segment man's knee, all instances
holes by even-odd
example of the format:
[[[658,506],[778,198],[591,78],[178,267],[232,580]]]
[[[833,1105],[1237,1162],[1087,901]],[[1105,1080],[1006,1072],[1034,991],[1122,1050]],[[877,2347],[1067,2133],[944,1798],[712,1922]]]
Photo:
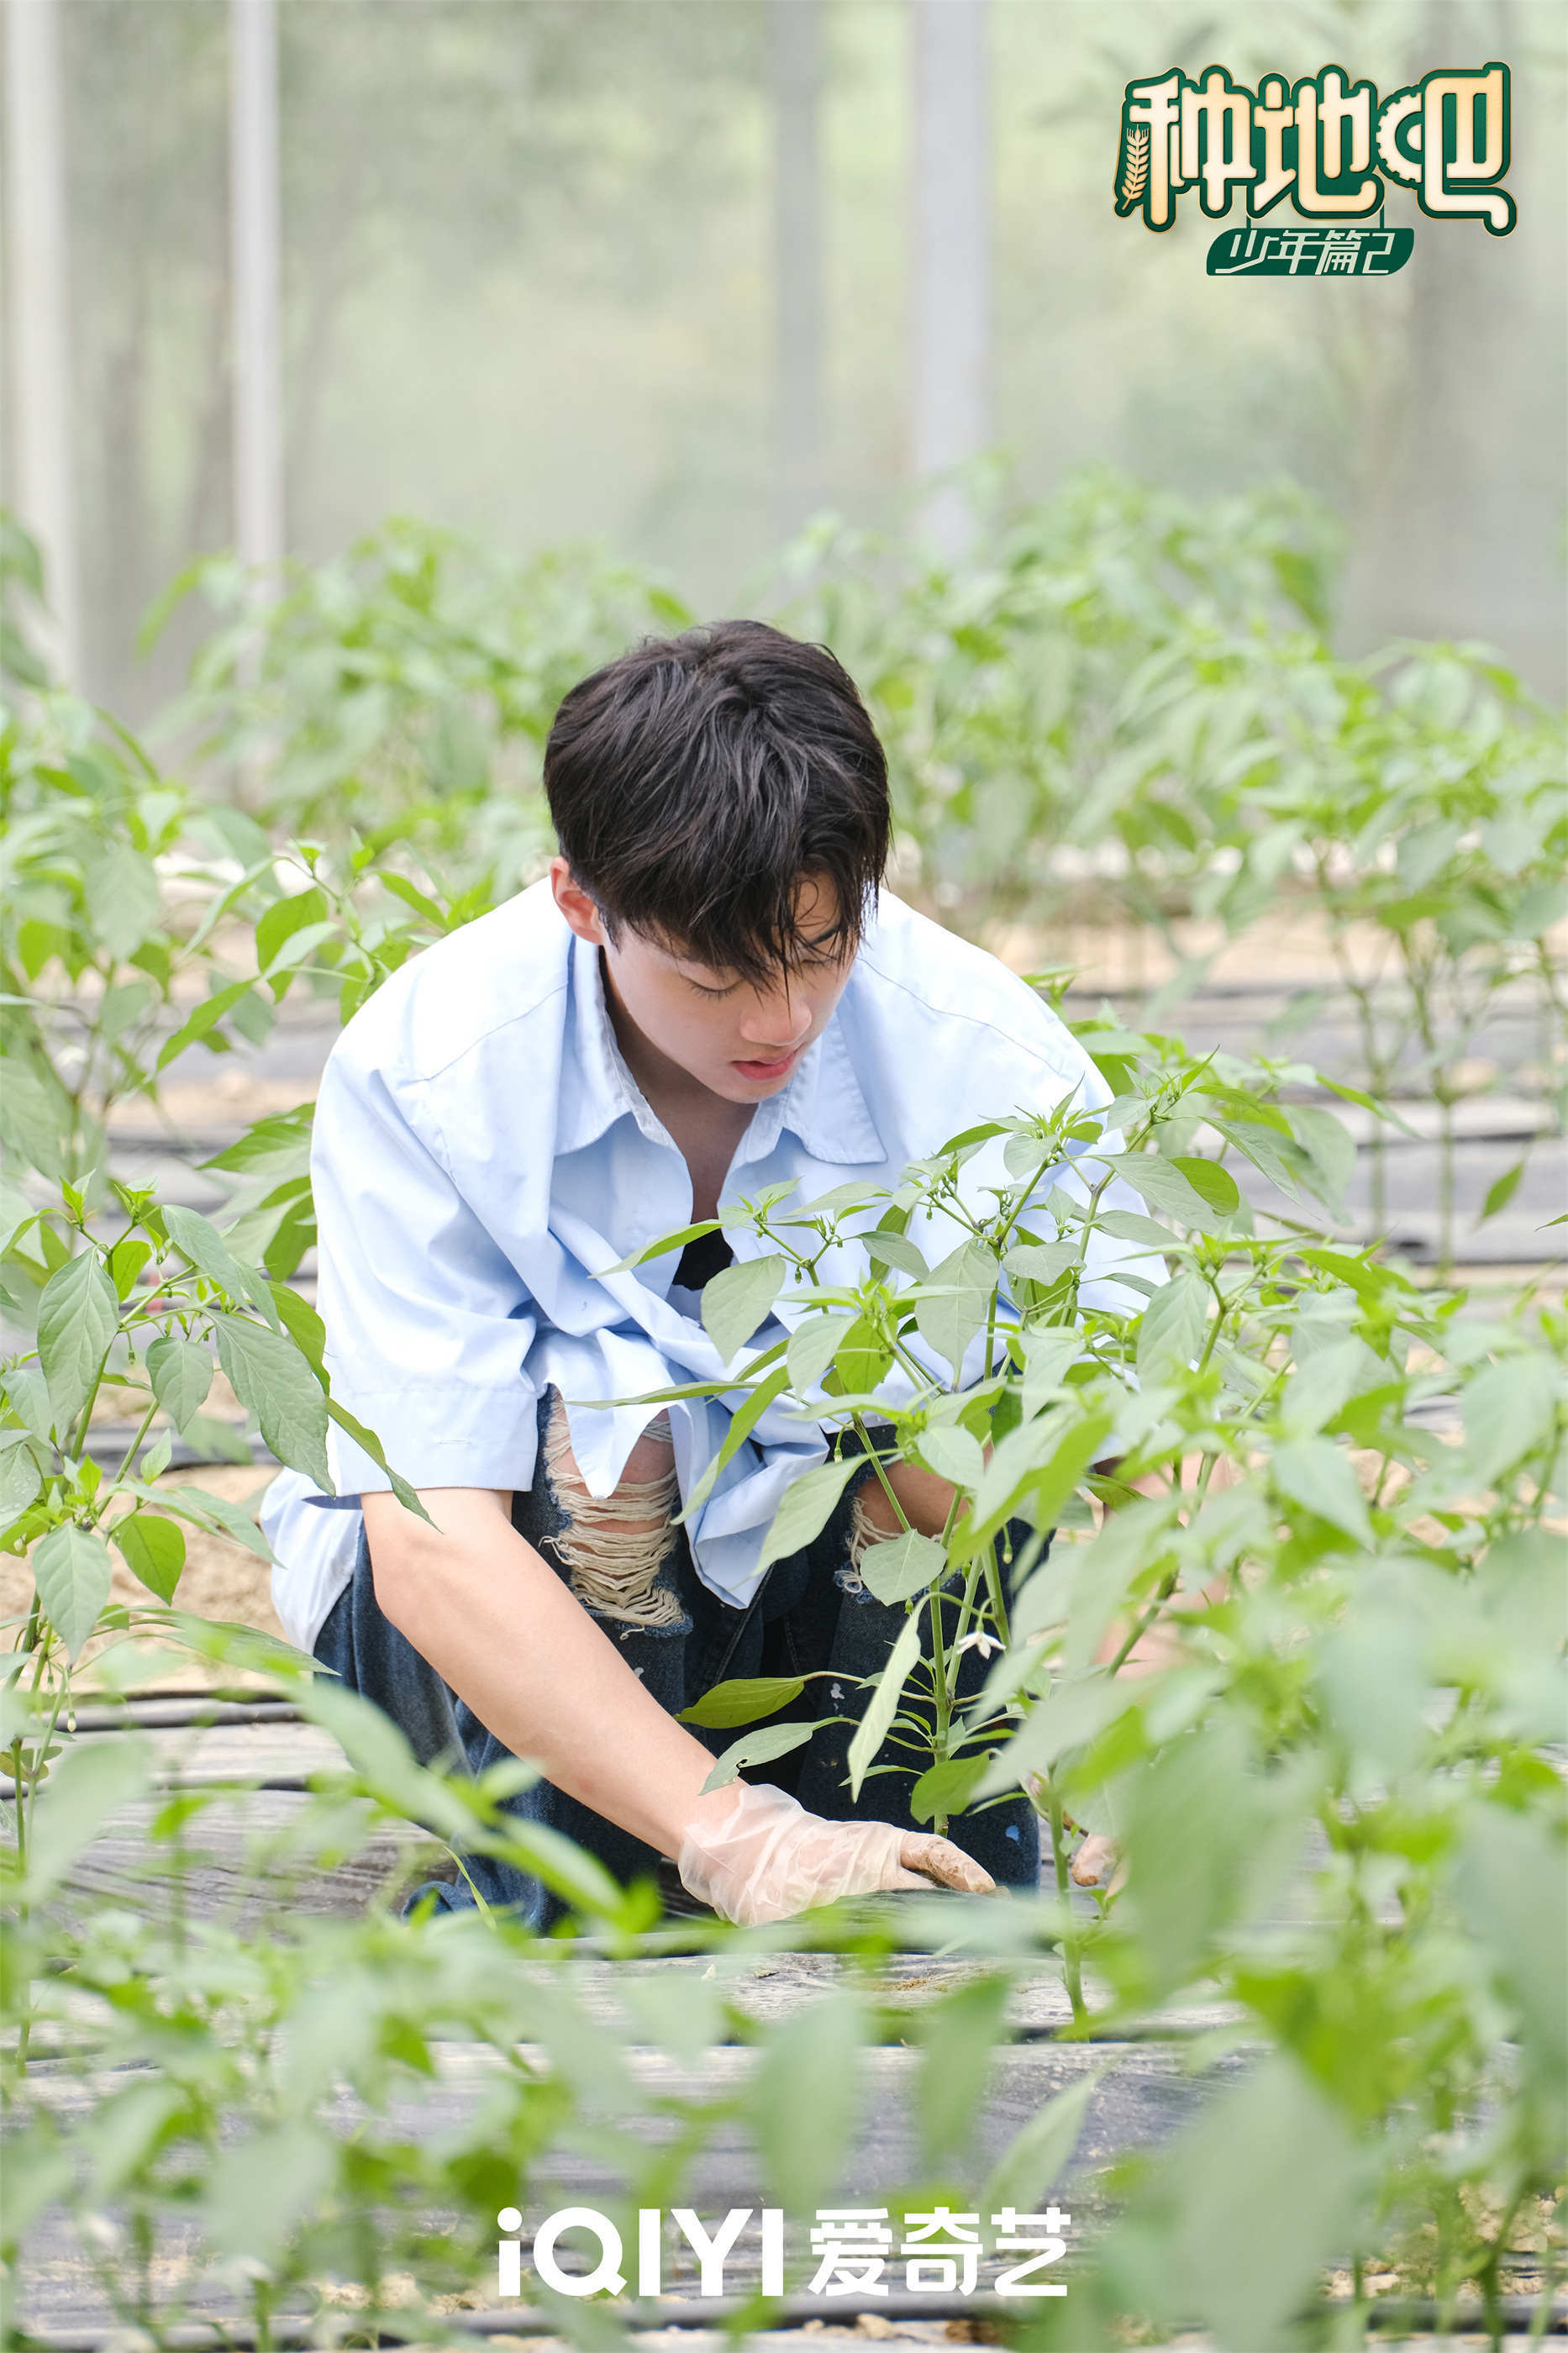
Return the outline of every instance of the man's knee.
[[[573,1455],[565,1406],[558,1393],[553,1398],[545,1438],[544,1462],[551,1491],[563,1521],[551,1544],[568,1570],[571,1591],[593,1614],[637,1627],[673,1626],[683,1615],[678,1596],[658,1579],[677,1539],[671,1524],[679,1495],[667,1416],[649,1427],[635,1444],[616,1489],[606,1498],[591,1495]]]

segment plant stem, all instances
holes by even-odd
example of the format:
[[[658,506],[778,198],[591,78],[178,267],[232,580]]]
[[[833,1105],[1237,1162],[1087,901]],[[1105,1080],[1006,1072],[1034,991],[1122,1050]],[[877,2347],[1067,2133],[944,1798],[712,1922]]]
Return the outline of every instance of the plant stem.
[[[886,1474],[881,1459],[871,1445],[861,1413],[857,1409],[851,1414],[852,1424],[904,1533],[913,1533],[911,1525]]]
[[[1058,1786],[1054,1779],[1047,1784],[1048,1820],[1057,1893],[1069,1910],[1069,1918],[1064,1932],[1062,1949],[1065,1985],[1075,2023],[1082,2024],[1089,2016],[1082,1994],[1081,1973],[1076,1934],[1070,1921],[1070,1883],[1061,1799]]]
[[[110,1493],[127,1474],[133,1464],[138,1451],[159,1409],[155,1397],[130,1444],[106,1493]]]

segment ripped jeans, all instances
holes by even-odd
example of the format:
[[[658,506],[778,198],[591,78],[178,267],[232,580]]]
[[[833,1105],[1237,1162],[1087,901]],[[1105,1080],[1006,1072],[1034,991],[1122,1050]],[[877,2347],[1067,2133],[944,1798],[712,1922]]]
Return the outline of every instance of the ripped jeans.
[[[848,1720],[824,1725],[805,1746],[745,1777],[788,1788],[808,1810],[833,1820],[882,1820],[917,1829],[907,1806],[921,1763],[889,1739],[873,1762],[899,1769],[868,1774],[856,1799],[847,1789],[847,1748],[869,1692],[858,1680],[879,1673],[905,1620],[904,1605],[883,1606],[867,1590],[852,1563],[862,1530],[854,1500],[872,1471],[853,1476],[819,1537],[773,1566],[748,1609],[727,1604],[697,1577],[684,1528],[667,1528],[656,1544],[624,1523],[647,1519],[648,1487],[617,1521],[597,1503],[591,1528],[574,1518],[572,1482],[554,1478],[562,1464],[564,1417],[553,1390],[541,1399],[537,1466],[531,1489],[513,1494],[511,1525],[576,1594],[659,1704],[677,1715],[718,1682],[761,1675],[828,1674],[764,1722],[770,1725],[831,1715]],[[363,1532],[354,1573],[317,1637],[315,1657],[398,1723],[422,1763],[460,1764],[477,1775],[510,1754],[380,1610]],[[517,1816],[549,1825],[594,1853],[622,1883],[653,1874],[671,1892],[679,1884],[654,1850],[542,1779],[508,1802]],[[1004,1884],[1034,1890],[1039,1872],[1038,1820],[1029,1800],[1018,1792],[981,1812],[951,1820],[948,1835]],[[551,1927],[564,1907],[530,1874],[477,1855],[464,1864],[485,1903],[513,1908],[536,1930]],[[953,1704],[972,1700],[984,1683],[985,1661],[976,1646],[955,1662]],[[720,1754],[740,1733],[693,1728],[697,1738]],[[461,1882],[442,1898],[454,1907],[473,1900]],[[851,1432],[840,1441],[847,1454],[863,1451]],[[1016,1550],[1029,1532],[1021,1525],[1011,1531]]]

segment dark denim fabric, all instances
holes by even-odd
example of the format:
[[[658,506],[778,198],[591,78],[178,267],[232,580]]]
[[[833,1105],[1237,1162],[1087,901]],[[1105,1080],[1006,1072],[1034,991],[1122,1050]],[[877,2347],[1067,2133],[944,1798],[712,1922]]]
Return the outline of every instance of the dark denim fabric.
[[[792,1676],[828,1671],[769,1723],[842,1714],[852,1721],[826,1727],[805,1746],[745,1776],[790,1789],[809,1810],[828,1818],[884,1820],[914,1829],[907,1803],[920,1767],[889,1741],[875,1760],[900,1769],[868,1775],[857,1801],[847,1788],[846,1751],[868,1694],[855,1681],[879,1672],[905,1620],[904,1607],[879,1603],[847,1571],[848,1535],[853,1493],[871,1472],[853,1478],[816,1541],[773,1566],[751,1608],[740,1610],[701,1585],[682,1528],[658,1576],[681,1601],[681,1615],[654,1630],[598,1619],[648,1690],[670,1713],[679,1713],[719,1681],[765,1674]],[[509,1753],[380,1610],[363,1533],[354,1575],[327,1619],[315,1646],[316,1658],[398,1722],[422,1763],[458,1762],[477,1775]],[[517,1815],[548,1824],[595,1854],[622,1883],[657,1872],[654,1851],[543,1780],[510,1801]],[[1034,1889],[1038,1874],[1038,1824],[1028,1800],[1019,1795],[952,1823],[949,1834],[1001,1883]],[[552,1539],[564,1523],[543,1467],[549,1396],[541,1400],[538,1464],[532,1490],[513,1495],[512,1525],[565,1581]],[[484,1857],[471,1857],[465,1865],[487,1904],[516,1907],[533,1927],[548,1928],[563,1906],[532,1878]],[[972,1700],[984,1682],[985,1665],[977,1648],[960,1661],[954,1702]],[[740,1736],[734,1731],[696,1731],[716,1755]],[[473,1901],[461,1883],[440,1899],[450,1906]],[[1029,1534],[1021,1525],[1010,1532],[1016,1546]],[[851,1434],[844,1449],[861,1451]]]

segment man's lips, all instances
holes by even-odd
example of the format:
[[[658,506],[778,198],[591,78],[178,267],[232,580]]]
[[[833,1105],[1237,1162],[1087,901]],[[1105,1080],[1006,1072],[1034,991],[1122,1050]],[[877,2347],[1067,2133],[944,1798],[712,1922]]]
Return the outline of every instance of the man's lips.
[[[731,1065],[745,1080],[771,1080],[784,1075],[795,1066],[804,1050],[798,1046],[783,1056],[768,1060],[735,1060]]]

